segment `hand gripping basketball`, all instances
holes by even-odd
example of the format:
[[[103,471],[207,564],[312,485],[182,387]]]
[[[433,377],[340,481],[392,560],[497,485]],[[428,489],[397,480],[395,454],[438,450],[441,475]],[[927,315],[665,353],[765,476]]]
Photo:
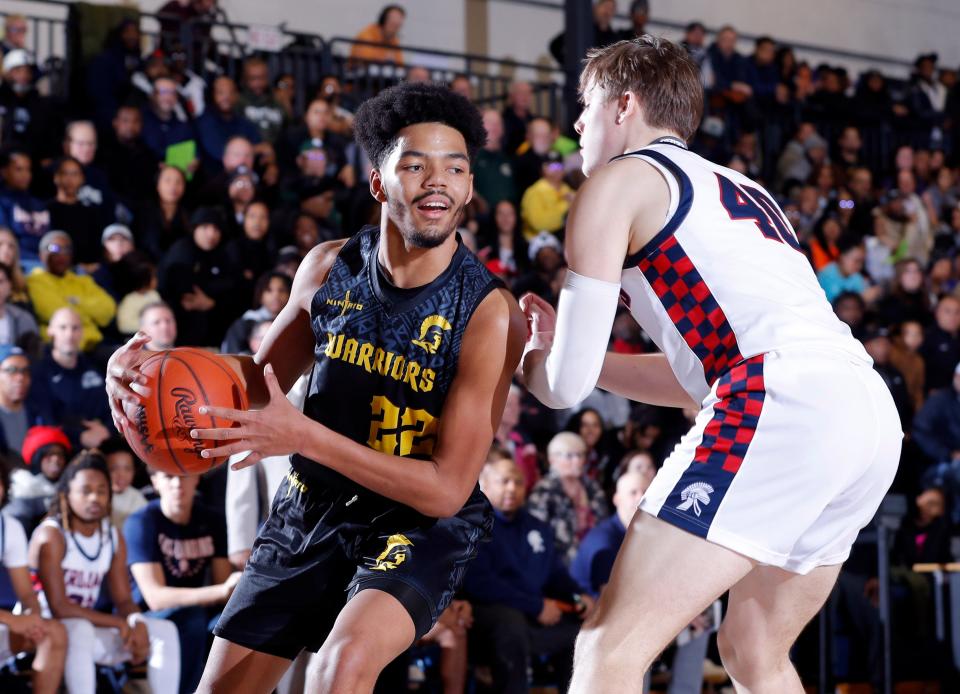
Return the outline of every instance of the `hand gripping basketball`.
[[[204,449],[201,455],[206,458],[224,457],[251,450],[250,455],[231,466],[235,471],[251,465],[266,457],[303,453],[307,428],[317,425],[291,404],[282,390],[271,365],[264,366],[264,380],[269,396],[269,403],[261,410],[249,411],[210,406],[201,407],[199,413],[234,423],[239,426],[218,428],[192,429],[190,435],[196,439],[214,441],[231,440],[229,444],[217,447]]]
[[[118,431],[129,440],[129,433],[134,429],[134,423],[128,418],[124,409],[124,404],[132,408],[138,407],[141,403],[141,396],[131,388],[131,384],[146,385],[147,379],[136,367],[145,357],[145,348],[151,338],[139,331],[130,340],[111,355],[107,365],[106,376],[106,389],[113,421]]]

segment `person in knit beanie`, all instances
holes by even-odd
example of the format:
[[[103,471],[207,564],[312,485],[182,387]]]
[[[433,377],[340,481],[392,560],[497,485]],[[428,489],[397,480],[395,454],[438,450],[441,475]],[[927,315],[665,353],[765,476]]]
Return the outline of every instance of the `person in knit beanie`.
[[[69,440],[63,430],[57,426],[31,426],[24,438],[21,454],[28,467],[13,470],[11,474],[10,503],[10,513],[20,521],[29,536],[46,513],[47,507],[56,492],[56,485],[66,465],[71,449]]]

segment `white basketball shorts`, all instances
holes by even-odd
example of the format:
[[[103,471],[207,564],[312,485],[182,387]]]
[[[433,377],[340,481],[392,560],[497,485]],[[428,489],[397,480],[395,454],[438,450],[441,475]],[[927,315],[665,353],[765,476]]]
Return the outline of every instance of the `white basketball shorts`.
[[[835,352],[805,349],[768,352],[745,360],[732,368],[716,381],[693,425],[666,460],[642,500],[639,508],[669,523],[765,564],[804,574],[819,566],[843,563],[860,529],[869,523],[894,478],[900,456],[902,427],[890,393],[879,375],[865,362]]]

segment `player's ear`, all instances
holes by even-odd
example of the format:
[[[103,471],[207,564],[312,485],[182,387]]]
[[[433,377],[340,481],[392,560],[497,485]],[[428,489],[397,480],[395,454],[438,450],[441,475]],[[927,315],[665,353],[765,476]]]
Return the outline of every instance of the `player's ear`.
[[[369,175],[369,186],[372,197],[381,203],[387,202],[387,198],[383,181],[379,168],[372,168]]]
[[[474,176],[471,172],[469,175],[469,186],[468,193],[465,200],[464,205],[468,204],[472,201],[474,193]]]
[[[620,97],[618,101],[618,107],[617,111],[618,115],[618,122],[621,122],[628,117],[633,115],[639,108],[639,103],[636,96],[633,92],[625,92]]]

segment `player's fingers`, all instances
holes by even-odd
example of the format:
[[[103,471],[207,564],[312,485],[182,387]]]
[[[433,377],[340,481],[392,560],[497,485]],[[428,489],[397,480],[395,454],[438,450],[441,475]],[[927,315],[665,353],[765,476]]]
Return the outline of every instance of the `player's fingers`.
[[[231,470],[238,471],[251,466],[254,465],[261,460],[263,456],[256,452],[250,452],[250,454],[243,459],[231,465]]]
[[[271,364],[267,363],[264,368],[264,380],[272,400],[274,396],[284,398],[286,397],[281,387]]]
[[[201,453],[202,458],[213,458],[228,457],[232,455],[246,451],[251,449],[251,445],[249,441],[238,441],[227,445],[205,449]],[[254,452],[243,461],[245,463],[257,454]]]
[[[232,421],[242,423],[253,421],[252,414],[244,411],[228,408],[205,405],[199,408],[199,414],[212,417],[218,417]]]
[[[191,429],[190,436],[195,439],[219,441],[226,440],[233,440],[241,438],[248,433],[242,428],[208,428],[204,429]]]

